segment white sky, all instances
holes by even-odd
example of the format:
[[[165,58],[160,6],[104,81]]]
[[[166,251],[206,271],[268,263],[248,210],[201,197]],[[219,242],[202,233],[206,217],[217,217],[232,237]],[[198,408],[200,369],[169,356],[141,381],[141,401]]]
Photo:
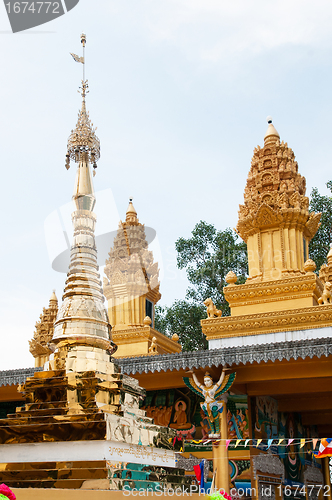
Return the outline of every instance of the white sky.
[[[70,202],[75,176],[74,166],[67,172],[64,166],[67,138],[76,121],[81,98],[76,91],[80,83],[82,66],[73,61],[68,52],[81,54],[80,33],[87,33],[87,75],[90,87],[87,105],[101,141],[101,157],[94,180],[96,192],[101,191],[98,234],[113,229],[118,216],[124,218],[129,196],[133,196],[140,221],[156,230],[163,264],[162,304],[170,305],[174,299],[183,299],[187,283],[182,272],[176,272],[174,242],[180,236],[189,237],[194,226],[200,219],[212,223],[219,229],[236,226],[238,205],[243,199],[243,191],[254,146],[263,143],[267,115],[272,115],[275,127],[296,153],[300,172],[307,177],[308,194],[314,185],[326,194],[325,182],[332,178],[330,145],[331,95],[332,5],[330,1],[270,0],[81,0],[72,11],[52,22],[26,32],[11,34],[4,5],[0,3],[0,85],[2,190],[0,311],[1,317],[1,369],[33,366],[33,359],[28,350],[28,340],[32,338],[35,324],[53,289],[61,299],[65,276],[52,270],[45,240],[44,224],[52,213]]]

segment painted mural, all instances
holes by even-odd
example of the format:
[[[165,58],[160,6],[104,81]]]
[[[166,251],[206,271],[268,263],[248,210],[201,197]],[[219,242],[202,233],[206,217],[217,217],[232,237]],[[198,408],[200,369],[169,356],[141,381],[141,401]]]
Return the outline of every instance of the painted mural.
[[[243,488],[249,487],[250,489],[251,483],[250,460],[240,459],[241,460],[232,459],[229,460],[230,478],[231,482],[230,486],[231,488],[236,487],[245,487]]]
[[[245,439],[249,438],[249,422],[248,407],[247,396],[237,395],[230,395],[228,399],[227,406],[227,414],[228,436],[229,439]]]
[[[146,415],[154,420],[157,425],[168,426],[176,430],[179,439],[186,440],[191,440],[197,435],[197,425],[200,426],[199,401],[196,395],[192,395],[188,389],[179,390],[174,389],[167,391],[154,391],[148,392],[141,408],[146,411]]]
[[[285,476],[287,484],[299,483],[304,484],[304,472],[307,466],[313,465],[320,467],[318,463],[311,452],[311,442],[301,448],[298,444],[291,443],[289,446],[278,446],[278,453],[285,467]],[[279,415],[279,438],[295,439],[296,440],[303,438],[318,438],[318,434],[316,428],[312,426],[302,426],[301,415],[298,413],[281,413]]]
[[[255,439],[269,439],[278,438],[278,402],[273,398],[266,396],[260,396],[258,397],[253,397],[251,402],[252,412],[252,434]]]
[[[181,389],[174,389],[166,391],[148,391],[145,399],[141,408],[146,411],[146,415],[154,420],[157,425],[168,426],[176,430],[178,438],[188,442],[193,439],[198,440],[208,438],[209,433],[211,433],[209,423],[200,406],[201,398],[186,388]],[[228,439],[245,439],[249,438],[249,425],[248,404],[246,395],[229,395],[227,405],[227,415]]]

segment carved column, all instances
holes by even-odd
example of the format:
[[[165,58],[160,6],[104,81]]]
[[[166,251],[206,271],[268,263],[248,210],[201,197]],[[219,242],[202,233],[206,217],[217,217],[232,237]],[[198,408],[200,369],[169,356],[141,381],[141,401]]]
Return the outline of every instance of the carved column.
[[[227,433],[227,410],[226,406],[227,400],[227,396],[224,396],[223,411],[220,416],[220,435],[221,439],[220,443],[213,443],[213,466],[214,472],[216,469],[215,484],[215,488],[222,489],[229,494],[230,492],[229,462],[228,459],[228,451],[226,447]]]

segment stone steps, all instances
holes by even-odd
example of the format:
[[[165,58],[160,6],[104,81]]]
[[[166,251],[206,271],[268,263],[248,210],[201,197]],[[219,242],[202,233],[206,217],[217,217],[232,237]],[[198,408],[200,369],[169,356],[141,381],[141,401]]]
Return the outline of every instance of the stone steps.
[[[178,488],[190,489],[191,478],[185,475],[181,469],[165,468],[145,465],[125,463],[112,464],[105,461],[95,461],[91,462],[59,462],[37,463],[0,464],[0,481],[13,488],[43,488],[76,489],[94,487],[113,490],[134,489],[149,489],[156,491],[161,489]]]

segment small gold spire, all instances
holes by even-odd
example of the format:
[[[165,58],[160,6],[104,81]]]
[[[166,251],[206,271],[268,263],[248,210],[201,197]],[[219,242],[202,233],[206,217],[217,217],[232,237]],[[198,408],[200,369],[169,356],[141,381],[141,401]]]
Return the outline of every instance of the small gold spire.
[[[264,142],[265,144],[268,142],[274,142],[280,138],[279,134],[275,128],[272,122],[272,117],[268,116],[267,119],[268,127],[266,133],[264,137]]]
[[[50,301],[50,306],[51,304],[51,302],[55,302],[58,303],[58,300],[55,293],[55,289],[54,288],[51,296],[50,299],[49,303]]]
[[[134,207],[132,202],[133,200],[132,196],[130,199],[129,197],[129,205],[126,214],[126,222],[129,223],[138,223],[137,213]]]

